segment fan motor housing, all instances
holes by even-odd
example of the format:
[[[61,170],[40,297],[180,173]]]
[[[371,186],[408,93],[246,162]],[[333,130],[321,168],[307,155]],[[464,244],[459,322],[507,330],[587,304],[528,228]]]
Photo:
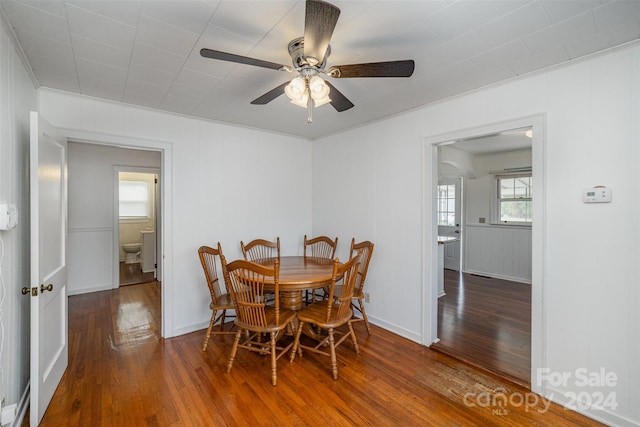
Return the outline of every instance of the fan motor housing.
[[[291,57],[294,68],[312,67],[318,70],[324,69],[327,59],[330,54],[331,50],[330,46],[328,46],[325,55],[320,64],[310,64],[311,61],[308,61],[304,54],[304,37],[300,37],[291,41],[288,46],[288,51]]]

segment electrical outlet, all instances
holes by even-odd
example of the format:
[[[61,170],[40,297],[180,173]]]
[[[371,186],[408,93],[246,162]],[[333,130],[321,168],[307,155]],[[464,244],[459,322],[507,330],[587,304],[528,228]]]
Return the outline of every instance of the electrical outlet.
[[[367,292],[365,292],[364,296],[366,297],[364,298],[366,303],[370,303],[370,294]]]

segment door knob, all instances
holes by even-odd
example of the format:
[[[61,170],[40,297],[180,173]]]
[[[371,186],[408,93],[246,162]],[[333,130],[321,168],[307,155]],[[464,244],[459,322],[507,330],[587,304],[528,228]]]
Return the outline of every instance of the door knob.
[[[42,294],[45,291],[52,291],[53,289],[53,284],[49,284],[46,286],[43,284],[41,284],[40,290]]]

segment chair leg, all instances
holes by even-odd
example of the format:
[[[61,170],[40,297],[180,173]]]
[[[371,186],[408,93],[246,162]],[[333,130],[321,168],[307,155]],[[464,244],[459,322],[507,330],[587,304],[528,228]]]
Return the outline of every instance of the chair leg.
[[[242,329],[238,328],[237,333],[236,331],[234,342],[229,359],[227,367],[227,373],[229,373],[232,368],[233,363],[237,352],[239,342],[241,337],[242,331]]]
[[[226,309],[222,310],[222,311],[220,323],[220,331],[223,331],[224,329],[225,320],[226,314]]]
[[[211,333],[215,320],[216,311],[213,311],[205,337],[202,349],[202,352],[205,352],[210,338]]]
[[[336,353],[335,349],[334,330],[333,328],[328,328],[331,362],[331,364],[333,379],[336,380],[338,379],[338,373]]]
[[[362,299],[358,299],[359,304],[361,313],[368,333],[368,335],[371,335],[371,331],[370,326],[366,313]]]
[[[352,324],[352,322],[348,322],[348,327],[350,332],[349,332],[352,338],[352,339],[356,353],[360,354],[359,353],[359,347],[357,341],[357,340]]]
[[[291,350],[290,361],[291,364],[294,360],[296,355],[296,351],[298,351],[300,356],[302,356],[302,351],[299,344],[301,334],[304,323],[304,322],[300,321],[296,332],[294,342]]]
[[[277,385],[277,372],[276,337],[276,332],[272,331],[270,335],[270,341],[271,361],[272,381],[272,385],[275,386]]]

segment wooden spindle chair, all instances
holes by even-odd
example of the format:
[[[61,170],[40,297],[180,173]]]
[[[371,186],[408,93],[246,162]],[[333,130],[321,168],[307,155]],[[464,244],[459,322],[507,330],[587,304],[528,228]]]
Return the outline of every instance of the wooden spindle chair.
[[[338,373],[336,353],[336,348],[350,336],[357,354],[359,350],[356,336],[352,326],[353,314],[351,301],[355,287],[357,272],[360,265],[360,256],[358,255],[341,265],[339,259],[335,258],[331,283],[329,287],[329,297],[325,300],[316,302],[304,308],[297,312],[298,325],[289,362],[293,362],[297,352],[301,357],[303,349],[330,357],[333,380],[338,380]],[[327,331],[327,335],[314,346],[301,344],[301,335],[306,324]],[[349,333],[345,333],[336,341],[335,336],[337,328],[347,324]],[[337,281],[342,284],[342,294],[334,297],[334,291]],[[329,346],[329,352],[321,348]]]
[[[271,374],[273,387],[277,384],[277,360],[291,348],[293,342],[283,347],[276,345],[286,328],[292,329],[292,324],[296,315],[295,311],[287,309],[280,309],[279,286],[279,259],[275,261],[274,268],[270,268],[245,260],[237,260],[227,264],[223,256],[222,260],[224,273],[235,305],[237,330],[227,367],[227,372],[231,371],[238,348],[242,348],[254,352],[271,356]],[[273,283],[275,298],[272,305],[266,305],[265,284],[266,279]],[[260,341],[263,334],[268,334],[269,342]],[[243,333],[247,333],[243,339]]]
[[[334,260],[338,242],[338,237],[333,240],[326,236],[318,236],[310,239],[309,240],[305,234],[304,239],[303,253],[305,258],[308,257],[314,257],[330,259]],[[306,291],[305,296],[306,303],[313,303],[316,299],[315,289],[310,291]],[[326,295],[326,289],[325,291],[325,297]]]
[[[205,352],[210,338],[211,334],[235,334],[235,331],[224,331],[227,310],[233,310],[234,306],[230,295],[226,287],[224,292],[220,289],[217,265],[222,254],[221,244],[217,242],[217,250],[208,246],[202,246],[198,249],[198,253],[210,294],[211,300],[210,307],[212,314],[201,351]],[[213,331],[215,323],[220,321],[220,331]]]
[[[240,243],[244,259],[249,261],[253,261],[270,258],[280,258],[280,241],[278,236],[275,241],[270,241],[262,239],[256,239],[251,241],[245,245],[242,240]]]

